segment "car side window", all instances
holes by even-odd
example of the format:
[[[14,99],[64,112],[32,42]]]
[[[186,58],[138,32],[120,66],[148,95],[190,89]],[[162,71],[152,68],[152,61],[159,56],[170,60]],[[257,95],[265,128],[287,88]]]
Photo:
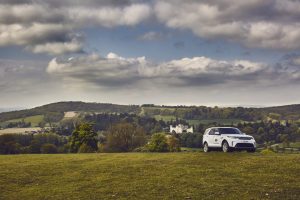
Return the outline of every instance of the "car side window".
[[[216,132],[219,132],[219,129],[214,129],[214,134],[216,134]]]
[[[214,135],[214,129],[212,129],[209,131],[209,135]]]

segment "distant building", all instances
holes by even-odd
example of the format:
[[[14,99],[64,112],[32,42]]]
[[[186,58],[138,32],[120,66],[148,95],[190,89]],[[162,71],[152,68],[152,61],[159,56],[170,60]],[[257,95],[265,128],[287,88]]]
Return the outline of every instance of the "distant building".
[[[179,124],[174,127],[171,125],[170,126],[170,133],[175,134],[189,133],[193,133],[193,127],[188,127],[187,125]]]

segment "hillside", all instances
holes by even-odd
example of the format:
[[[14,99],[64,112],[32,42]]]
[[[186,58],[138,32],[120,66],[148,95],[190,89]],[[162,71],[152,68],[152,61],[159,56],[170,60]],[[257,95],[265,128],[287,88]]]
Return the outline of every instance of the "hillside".
[[[10,200],[15,199],[53,199],[57,200],[64,199],[292,199],[300,199],[300,154],[263,155],[256,153],[252,154],[240,153],[225,154],[220,152],[206,154],[202,153],[142,153],[96,154],[25,155],[19,156],[0,156],[0,199]]]
[[[60,113],[69,111],[73,111],[96,112],[107,112],[111,113],[115,112],[120,113],[137,113],[141,112],[139,106],[131,105],[119,105],[115,104],[97,103],[74,102],[56,102],[58,103],[54,103],[41,106],[30,109],[16,111],[6,112],[0,113],[0,122],[21,118],[30,117],[28,116],[45,115],[46,113],[53,112],[58,112]]]
[[[61,120],[65,112],[72,111],[76,111],[79,113],[87,113],[91,112],[100,113],[130,113],[154,118],[157,120],[169,121],[179,119],[185,120],[192,125],[203,123],[204,124],[216,122],[226,124],[236,123],[246,121],[254,121],[274,119],[279,120],[300,120],[300,104],[296,105],[290,105],[274,107],[256,108],[230,107],[217,107],[195,106],[159,106],[150,104],[144,105],[122,105],[102,103],[69,102],[58,102],[25,110],[6,112],[0,113],[0,122],[17,122],[23,120],[26,122],[31,122],[31,126],[36,125],[44,119],[48,113],[56,115],[57,120]]]

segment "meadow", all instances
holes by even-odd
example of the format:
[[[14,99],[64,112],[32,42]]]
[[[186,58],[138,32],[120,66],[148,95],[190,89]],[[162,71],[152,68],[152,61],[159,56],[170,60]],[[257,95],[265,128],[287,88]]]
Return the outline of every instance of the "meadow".
[[[84,154],[22,155],[0,155],[0,199],[91,199],[222,199],[300,199],[300,154],[272,154],[264,155],[260,153],[251,154],[240,152],[225,154],[221,152],[212,152],[207,154],[199,152],[184,152],[180,153],[146,153]]]
[[[43,121],[44,117],[44,115],[33,115],[35,116],[31,116],[23,118],[19,118],[13,119],[3,122],[0,123],[0,126],[4,126],[8,124],[8,123],[19,122],[24,121],[25,123],[29,123],[29,122],[31,123],[31,127],[36,127],[40,124],[39,123]]]

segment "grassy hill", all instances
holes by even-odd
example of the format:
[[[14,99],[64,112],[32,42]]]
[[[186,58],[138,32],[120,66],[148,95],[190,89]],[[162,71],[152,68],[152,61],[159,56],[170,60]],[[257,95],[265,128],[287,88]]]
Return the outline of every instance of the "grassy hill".
[[[34,155],[0,156],[0,199],[53,199],[57,200],[62,199],[173,199],[293,199],[300,199],[300,156],[296,154],[281,154],[269,155],[238,153],[225,154],[220,152],[206,154],[197,152],[195,153],[135,153],[113,154],[76,154],[54,155]]]
[[[74,102],[59,102],[55,103],[49,104],[42,106],[24,110],[7,112],[0,113],[0,122],[3,122],[11,120],[27,118],[27,117],[39,115],[45,115],[46,113],[53,112],[61,113],[69,111],[95,112],[124,113],[138,113],[140,112],[140,108],[139,106],[131,105],[120,105],[114,104],[96,103]]]

